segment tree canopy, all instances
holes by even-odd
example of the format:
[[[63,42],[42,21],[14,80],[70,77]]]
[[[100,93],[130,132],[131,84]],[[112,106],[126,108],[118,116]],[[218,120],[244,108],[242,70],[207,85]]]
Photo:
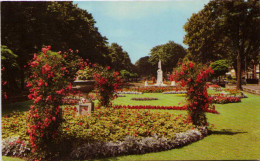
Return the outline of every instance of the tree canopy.
[[[184,41],[185,44],[189,45],[188,51],[191,59],[205,63],[206,62],[226,58],[232,61],[232,63],[235,68],[237,72],[237,89],[242,89],[241,84],[241,73],[243,62],[245,62],[241,60],[248,60],[256,59],[259,50],[260,40],[260,14],[259,10],[260,6],[260,2],[257,0],[243,1],[245,0],[232,1],[228,1],[221,0],[217,1],[211,1],[198,13],[193,15],[184,26],[186,33]]]
[[[152,48],[150,53],[149,54],[150,56],[149,61],[154,65],[156,65],[160,59],[162,63],[162,65],[163,71],[167,72],[171,72],[173,69],[173,67],[176,67],[177,63],[180,59],[185,57],[186,53],[186,51],[183,46],[180,45],[172,41],[169,41],[168,43],[161,45],[156,46]]]
[[[127,52],[123,50],[122,46],[121,46],[116,43],[112,43],[110,47],[109,45],[109,56],[111,60],[112,66],[112,68],[116,69],[118,71],[124,70],[124,69],[131,72],[132,70],[133,72],[133,64],[132,64],[129,56]]]
[[[1,2],[1,12],[2,44],[7,45],[12,51],[18,55],[18,63],[23,70],[23,67],[31,58],[33,54],[39,52],[44,45],[51,45],[53,51],[64,51],[68,49],[79,50],[79,55],[85,59],[87,58],[102,65],[111,64],[108,54],[107,39],[100,34],[95,26],[95,21],[90,13],[85,10],[79,8],[71,2]],[[21,74],[21,79],[24,80],[24,72],[22,69]],[[22,85],[24,84],[22,80]]]
[[[149,56],[144,56],[146,57],[141,57],[135,64],[135,66],[139,75],[144,76],[148,76],[155,75],[157,70],[157,65],[153,65],[149,60]]]
[[[226,60],[218,60],[216,61],[211,64],[210,63],[210,67],[213,69],[214,73],[213,76],[218,77],[224,75],[225,75],[226,71],[227,73],[230,65],[228,61]]]

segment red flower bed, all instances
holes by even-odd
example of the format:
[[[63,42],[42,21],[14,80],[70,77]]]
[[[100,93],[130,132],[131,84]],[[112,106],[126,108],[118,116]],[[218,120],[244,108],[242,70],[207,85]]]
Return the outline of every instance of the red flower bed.
[[[229,96],[212,96],[211,99],[212,97],[212,102],[218,104],[233,103],[241,102],[241,98]]]
[[[155,109],[170,110],[187,110],[187,106],[160,106],[144,105],[137,105],[133,106],[127,105],[114,105],[113,108],[117,108],[118,109],[122,108],[133,109]],[[214,109],[205,109],[205,112],[217,114],[219,114],[219,112]]]
[[[124,91],[136,91],[144,93],[161,93],[167,91],[176,91],[176,87],[137,87],[139,88],[124,89]]]
[[[147,101],[154,100],[158,100],[158,98],[150,97],[142,97],[140,98],[131,98],[131,100],[140,101]]]

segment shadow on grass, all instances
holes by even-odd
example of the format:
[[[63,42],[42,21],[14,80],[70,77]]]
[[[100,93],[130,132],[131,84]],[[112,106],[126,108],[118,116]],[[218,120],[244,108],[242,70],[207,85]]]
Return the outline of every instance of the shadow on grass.
[[[30,107],[30,106],[33,102],[30,100],[28,101],[18,102],[6,104],[2,104],[2,116],[8,115],[9,114],[13,112],[14,111],[23,112],[27,111]]]
[[[231,129],[222,129],[218,131],[210,131],[210,135],[234,135],[243,133],[247,133],[249,132],[241,131],[235,131]]]

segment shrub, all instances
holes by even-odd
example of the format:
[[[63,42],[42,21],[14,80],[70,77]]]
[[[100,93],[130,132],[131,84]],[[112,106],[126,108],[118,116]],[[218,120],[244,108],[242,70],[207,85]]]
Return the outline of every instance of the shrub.
[[[187,93],[186,97],[187,101],[187,107],[189,115],[193,124],[199,126],[203,126],[207,125],[206,115],[205,115],[204,111],[205,111],[209,108],[211,108],[211,100],[208,96],[207,89],[208,87],[205,80],[209,75],[213,73],[212,69],[202,65],[187,61],[182,63],[181,64],[176,70],[173,77],[175,81],[180,82],[180,83],[182,87],[186,87]]]
[[[96,82],[95,85],[97,97],[100,106],[104,106],[107,107],[112,105],[111,101],[116,97],[116,93],[115,93],[119,88],[122,82],[120,78],[118,76],[119,74],[120,73],[111,71],[109,65],[106,69],[100,66],[94,66],[95,68],[94,77]]]
[[[32,150],[37,158],[43,158],[50,159],[58,154],[57,149],[59,137],[61,135],[61,131],[62,113],[60,107],[62,104],[62,99],[71,89],[72,84],[70,83],[74,80],[76,72],[79,68],[83,68],[84,66],[83,62],[75,54],[72,50],[63,53],[59,52],[54,52],[50,51],[50,46],[42,49],[42,51],[39,55],[35,54],[33,60],[27,64],[31,67],[30,70],[30,78],[27,83],[27,85],[30,89],[30,94],[27,96],[35,102],[30,108],[28,116],[28,128],[27,132],[29,135]]]

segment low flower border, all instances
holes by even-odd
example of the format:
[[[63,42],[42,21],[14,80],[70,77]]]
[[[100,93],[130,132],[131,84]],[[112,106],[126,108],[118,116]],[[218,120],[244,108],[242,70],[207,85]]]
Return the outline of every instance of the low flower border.
[[[144,105],[136,105],[132,106],[128,105],[114,105],[113,108],[117,108],[118,109],[122,108],[133,109],[154,109],[169,110],[187,110],[187,106],[160,106]],[[214,109],[207,109],[205,112],[217,114],[219,114],[219,112]]]
[[[147,101],[158,100],[158,98],[152,97],[133,97],[135,98],[131,98],[131,100],[138,101]]]
[[[163,137],[161,138],[155,135],[151,137],[139,138],[132,136],[126,137],[123,141],[113,142],[109,142],[101,143],[103,142],[93,143],[89,143],[81,145],[70,153],[70,158],[75,159],[89,159],[105,157],[111,157],[123,155],[136,154],[142,154],[151,152],[155,152],[177,148],[179,148],[202,139],[208,135],[208,130],[203,126],[200,130],[196,129],[191,130],[181,133],[177,133],[175,138],[169,139]]]

